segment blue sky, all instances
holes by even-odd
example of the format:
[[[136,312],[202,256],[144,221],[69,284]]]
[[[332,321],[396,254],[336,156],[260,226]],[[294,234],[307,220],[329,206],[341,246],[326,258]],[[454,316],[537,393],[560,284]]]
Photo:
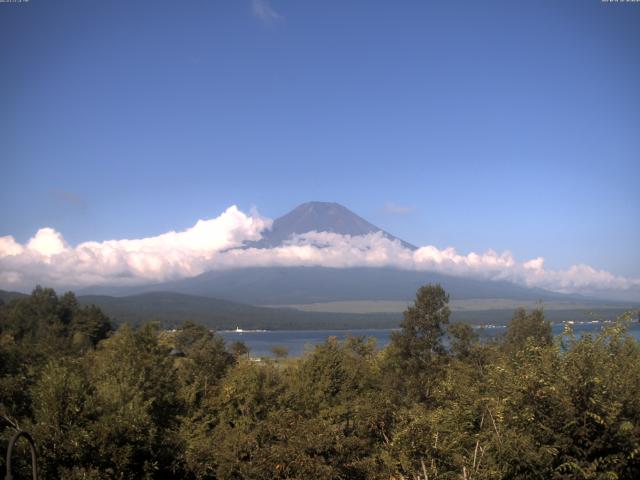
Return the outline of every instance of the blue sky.
[[[24,244],[40,227],[54,227],[72,246],[82,241],[145,237],[191,226],[199,219],[216,217],[233,203],[245,211],[256,205],[260,213],[273,219],[307,200],[336,201],[412,244],[456,247],[458,251],[511,250],[517,258],[545,257],[547,266],[561,269],[581,262],[622,275],[640,277],[640,4],[610,4],[595,0],[445,2],[299,1],[59,1],[32,0],[17,4],[0,4],[0,236],[11,235]]]

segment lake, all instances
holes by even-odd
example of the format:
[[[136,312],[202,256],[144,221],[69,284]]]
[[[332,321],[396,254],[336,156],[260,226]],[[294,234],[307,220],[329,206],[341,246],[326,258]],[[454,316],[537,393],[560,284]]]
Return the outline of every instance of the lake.
[[[252,357],[273,356],[271,349],[275,346],[283,346],[289,349],[289,356],[298,356],[303,354],[305,350],[323,342],[329,337],[333,336],[342,341],[349,336],[375,337],[379,349],[385,346],[389,343],[390,333],[395,329],[357,329],[355,330],[293,330],[271,331],[246,331],[242,332],[230,331],[224,331],[218,332],[227,342],[242,341],[248,346]],[[577,336],[585,334],[597,334],[605,324],[600,322],[576,322],[573,326],[574,331]],[[481,337],[488,337],[505,332],[505,325],[474,327]],[[633,322],[628,332],[638,340],[640,340],[640,326],[639,322]],[[553,335],[560,335],[564,330],[564,323],[552,325]]]

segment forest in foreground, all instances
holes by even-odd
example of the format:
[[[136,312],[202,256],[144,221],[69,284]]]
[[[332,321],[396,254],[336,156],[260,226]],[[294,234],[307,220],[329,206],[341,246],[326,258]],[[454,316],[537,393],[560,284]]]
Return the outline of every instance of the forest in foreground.
[[[40,478],[55,479],[473,479],[640,479],[640,344],[625,331],[633,315],[624,315],[597,335],[574,336],[570,330],[555,339],[542,309],[516,310],[505,335],[481,343],[469,325],[449,322],[448,294],[438,284],[421,287],[388,346],[379,350],[371,339],[354,336],[341,343],[331,337],[301,357],[254,361],[240,342],[229,345],[205,327],[188,322],[170,333],[152,322],[136,328],[125,325],[117,328],[97,306],[80,306],[72,292],[59,296],[52,290],[38,287],[30,296],[0,304],[0,474],[4,474],[6,445],[17,430],[29,431],[37,445]],[[20,442],[13,454],[13,478],[31,478],[27,442]]]

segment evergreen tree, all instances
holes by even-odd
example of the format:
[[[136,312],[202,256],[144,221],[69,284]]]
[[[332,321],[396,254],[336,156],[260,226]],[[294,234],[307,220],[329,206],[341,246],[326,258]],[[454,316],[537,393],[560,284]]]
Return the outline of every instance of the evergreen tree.
[[[450,311],[448,305],[449,297],[440,284],[423,286],[417,292],[415,302],[404,313],[399,332],[392,332],[389,352],[388,373],[387,377],[395,391],[414,399],[426,401],[429,397],[434,383],[441,374],[441,368],[446,359],[446,350],[442,342],[446,326],[449,322]]]

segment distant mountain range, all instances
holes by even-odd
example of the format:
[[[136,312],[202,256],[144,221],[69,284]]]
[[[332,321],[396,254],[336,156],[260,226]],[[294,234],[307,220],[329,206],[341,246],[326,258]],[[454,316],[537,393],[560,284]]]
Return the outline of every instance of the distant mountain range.
[[[164,326],[169,328],[177,326],[188,320],[196,322],[217,330],[235,329],[237,327],[244,329],[261,329],[280,330],[387,328],[396,326],[401,317],[401,313],[377,313],[373,314],[305,312],[296,309],[259,307],[211,298],[168,292],[151,292],[142,294],[120,297],[100,295],[81,295],[77,297],[81,305],[96,305],[118,324],[127,323],[135,325],[150,321],[158,321]],[[0,290],[0,304],[27,297],[25,294]]]
[[[518,285],[510,282],[458,277],[434,272],[403,270],[391,268],[263,267],[251,267],[207,272],[194,277],[158,284],[129,287],[111,287],[99,286],[77,290],[81,303],[95,303],[117,320],[135,323],[154,318],[172,326],[188,318],[219,329],[240,328],[310,329],[317,328],[369,328],[395,326],[401,318],[400,310],[390,313],[388,309],[376,312],[375,306],[412,301],[419,286],[431,283],[441,283],[454,301],[482,304],[477,310],[466,308],[454,311],[453,318],[477,323],[500,323],[508,320],[519,301],[529,305],[538,300],[560,307],[549,313],[552,320],[583,319],[590,309],[610,318],[638,304],[600,301],[577,295],[569,295]],[[397,240],[410,249],[417,248],[379,228],[337,203],[310,202],[301,205],[274,221],[271,229],[263,233],[262,239],[244,246],[256,248],[271,248],[283,245],[293,236],[314,231],[356,236],[379,232],[390,240]],[[354,303],[360,308],[363,302],[371,302],[361,313],[353,313]],[[334,309],[341,304],[349,305],[349,312],[341,313]],[[0,299],[18,295],[0,291]],[[323,304],[332,306],[323,311]],[[498,305],[495,309],[485,306]]]
[[[173,292],[215,298],[256,305],[281,305],[351,300],[409,300],[413,298],[418,287],[428,283],[441,283],[454,299],[489,298],[554,301],[561,300],[582,302],[586,299],[578,295],[567,295],[536,288],[530,288],[503,281],[482,280],[453,276],[434,272],[403,270],[392,268],[257,267],[206,272],[198,276],[159,284],[130,287],[94,287],[82,289],[78,293],[123,296],[158,291]],[[264,232],[261,240],[246,245],[255,248],[271,248],[284,245],[292,236],[314,231],[356,236],[379,232],[389,239],[400,241],[408,249],[417,249],[413,245],[392,235],[367,221],[340,204],[325,202],[309,202],[301,205],[285,215],[275,220],[271,229]]]
[[[117,324],[127,323],[135,325],[150,321],[158,321],[165,327],[170,328],[178,326],[188,320],[202,324],[216,330],[229,330],[238,327],[246,329],[293,330],[353,330],[377,328],[392,328],[397,326],[402,317],[402,312],[370,313],[310,312],[289,308],[271,308],[254,306],[212,298],[168,292],[151,292],[121,297],[101,295],[81,295],[77,297],[79,302],[84,305],[97,305]],[[599,318],[611,319],[623,313],[628,307],[620,306],[598,306],[594,305],[592,309],[583,304],[567,304],[566,308],[549,310],[545,314],[550,321],[578,320],[591,320],[594,314]],[[452,321],[462,321],[473,324],[504,324],[513,316],[513,308],[484,308],[477,310],[458,310],[453,306]],[[0,304],[8,304],[15,299],[27,298],[26,294],[0,290]]]

